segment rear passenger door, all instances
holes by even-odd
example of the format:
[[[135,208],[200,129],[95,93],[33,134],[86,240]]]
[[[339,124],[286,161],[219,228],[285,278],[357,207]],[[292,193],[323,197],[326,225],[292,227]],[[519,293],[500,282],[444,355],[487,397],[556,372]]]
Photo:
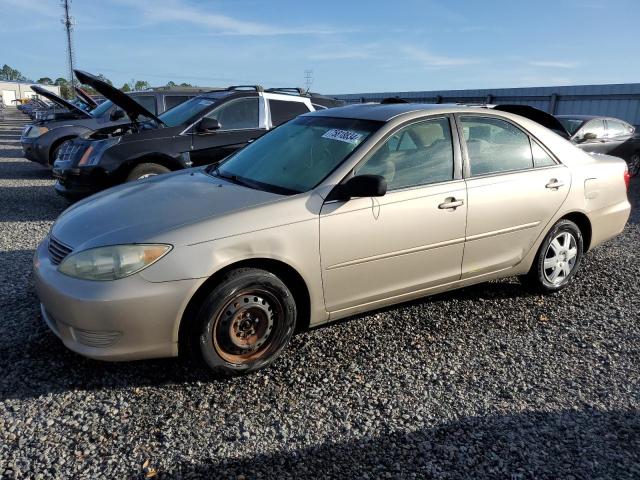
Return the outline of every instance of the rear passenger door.
[[[190,153],[191,160],[195,166],[216,163],[226,157],[252,140],[262,135],[266,130],[266,124],[264,118],[264,105],[262,97],[254,96],[235,98],[223,103],[204,116],[216,119],[221,123],[221,129],[210,132],[198,132],[196,123],[192,137],[193,147]]]
[[[269,123],[271,128],[276,127],[302,114],[312,111],[305,101],[300,101],[303,99],[286,99],[286,96],[280,95],[276,97],[265,93],[269,115]]]
[[[565,199],[569,191],[571,179],[569,169],[562,165],[534,138],[514,124],[502,118],[487,116],[458,115],[457,120],[462,138],[465,157],[465,174],[468,201],[466,236],[461,278],[470,278],[512,267],[523,259]]]

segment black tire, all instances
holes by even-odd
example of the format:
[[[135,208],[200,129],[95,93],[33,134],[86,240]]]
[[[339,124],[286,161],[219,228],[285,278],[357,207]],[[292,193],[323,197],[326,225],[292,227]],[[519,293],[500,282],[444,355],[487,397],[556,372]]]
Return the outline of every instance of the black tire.
[[[572,280],[580,266],[583,254],[583,238],[579,227],[572,221],[564,219],[557,222],[547,234],[539,249],[529,272],[520,278],[521,282],[532,290],[541,293],[552,293],[564,289]],[[575,248],[575,253],[572,257],[572,248]],[[559,242],[551,246],[555,239]],[[569,241],[568,245],[563,242]]]
[[[630,177],[636,177],[640,172],[640,151],[635,151],[630,157],[628,161],[628,169]]]
[[[295,300],[289,289],[276,275],[263,270],[252,268],[240,268],[227,273],[207,297],[198,312],[190,328],[188,347],[193,358],[216,374],[229,375],[237,375],[252,372],[267,366],[276,360],[292,338],[296,327],[297,311]]]
[[[48,164],[48,168],[52,168],[54,163],[57,158],[60,151],[65,144],[71,140],[65,140],[55,146],[51,152]]]
[[[169,173],[171,170],[161,165],[153,163],[143,163],[134,167],[129,173],[125,181],[128,182],[139,180],[139,179],[162,174]]]

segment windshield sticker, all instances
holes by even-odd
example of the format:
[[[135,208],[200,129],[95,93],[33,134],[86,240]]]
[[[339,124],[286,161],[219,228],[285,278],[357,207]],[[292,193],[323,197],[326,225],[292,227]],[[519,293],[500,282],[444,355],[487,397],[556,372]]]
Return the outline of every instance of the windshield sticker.
[[[335,129],[331,129],[321,136],[325,138],[344,142],[356,145],[363,136],[364,135],[354,132],[345,130]]]
[[[201,100],[197,103],[200,105],[207,106],[212,104],[215,102],[208,100]]]

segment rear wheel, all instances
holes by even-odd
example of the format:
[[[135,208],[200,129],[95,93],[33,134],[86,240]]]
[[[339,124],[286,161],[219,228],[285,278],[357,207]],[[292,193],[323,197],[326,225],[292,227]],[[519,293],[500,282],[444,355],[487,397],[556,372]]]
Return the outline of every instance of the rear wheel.
[[[55,146],[51,152],[51,154],[49,160],[49,167],[51,168],[58,157],[59,154],[62,149],[70,140],[66,140]]]
[[[126,182],[135,181],[170,172],[169,169],[161,165],[153,163],[142,163],[133,168],[126,178]]]
[[[260,369],[272,363],[281,353],[292,337],[295,329],[297,312],[294,298],[287,286],[275,275],[264,270],[249,268],[242,268],[228,272],[208,296],[196,317],[191,333],[191,353],[201,360],[211,371],[228,375],[246,373]]]
[[[583,240],[581,232],[576,224],[568,220],[559,220],[545,238],[540,247],[530,271],[521,278],[522,282],[533,289],[545,293],[558,291],[566,287],[574,276],[580,265],[583,253]]]
[[[628,162],[628,168],[630,177],[634,177],[640,173],[640,151],[636,151],[630,157]]]

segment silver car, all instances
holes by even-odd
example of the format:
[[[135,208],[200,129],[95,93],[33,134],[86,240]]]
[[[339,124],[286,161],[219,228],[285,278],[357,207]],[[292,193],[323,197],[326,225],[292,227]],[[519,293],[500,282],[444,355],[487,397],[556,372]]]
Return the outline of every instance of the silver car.
[[[35,281],[44,320],[69,349],[89,357],[108,360],[126,360],[192,354],[215,372],[238,373],[256,370],[275,360],[297,330],[416,298],[508,276],[519,276],[526,285],[542,292],[556,292],[570,284],[585,252],[621,232],[630,213],[625,184],[629,177],[623,159],[587,154],[537,122],[504,110],[446,105],[364,104],[310,113],[282,125],[216,166],[182,171],[116,187],[79,202],[62,214],[38,248],[34,259]]]

